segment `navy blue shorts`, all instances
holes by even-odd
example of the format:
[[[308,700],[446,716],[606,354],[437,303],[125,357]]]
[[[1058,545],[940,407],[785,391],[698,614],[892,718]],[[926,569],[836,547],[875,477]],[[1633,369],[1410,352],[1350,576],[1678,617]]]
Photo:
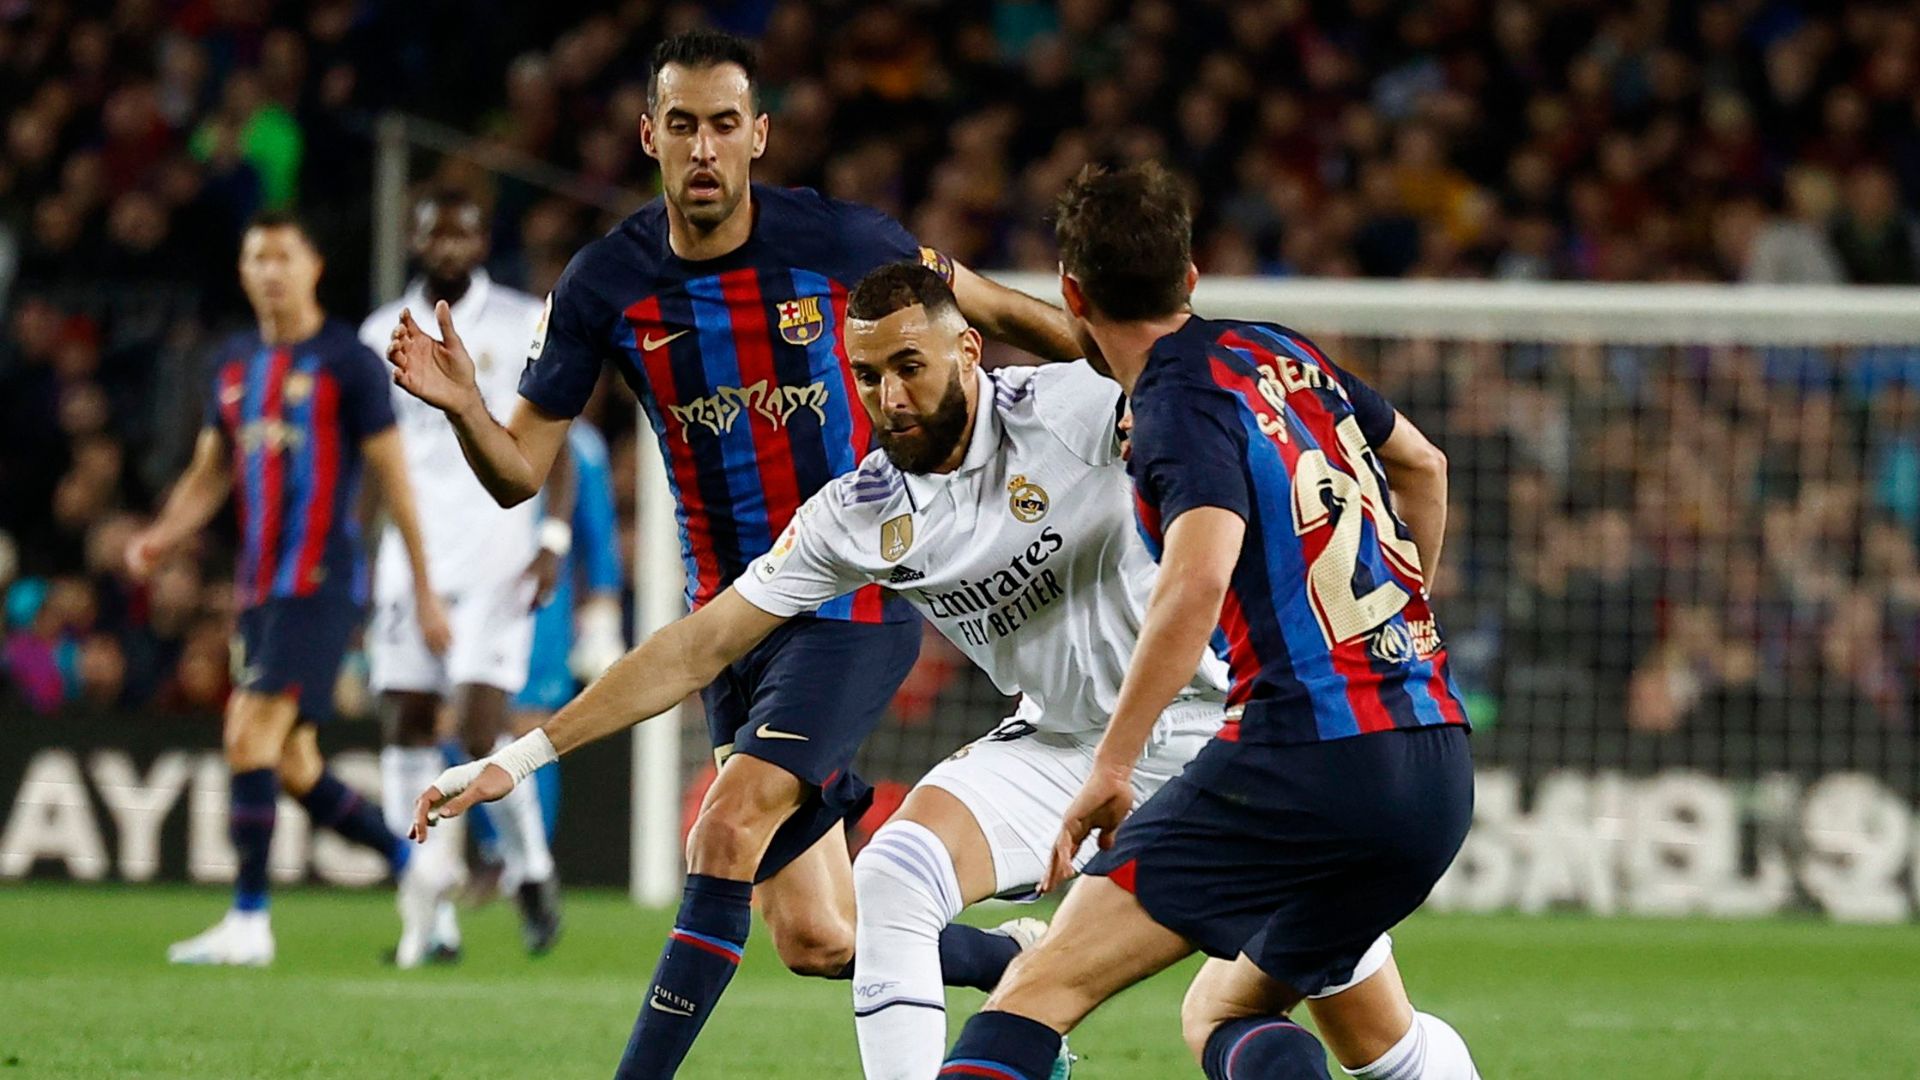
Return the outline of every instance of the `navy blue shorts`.
[[[1452,726],[1384,732],[1318,743],[1268,747],[1214,739],[1189,766],[1122,823],[1113,848],[1097,856],[1084,872],[1105,876],[1134,894],[1151,917],[1213,957],[1229,959],[1244,953],[1270,976],[1305,996],[1348,980],[1371,943],[1416,910],[1451,863],[1469,828],[1473,802],[1473,772],[1467,732]]]
[[[857,818],[871,802],[872,789],[851,770],[855,754],[881,718],[918,657],[921,635],[919,622],[861,624],[803,616],[788,621],[702,691],[708,726],[717,759],[740,753],[776,764],[817,789],[776,833],[756,875],[756,883],[772,876],[849,817]]]
[[[294,694],[298,699],[299,719],[318,723],[334,716],[334,687],[350,640],[364,615],[361,606],[342,596],[317,596],[272,599],[240,612],[232,645],[233,680],[236,689],[264,695]]]

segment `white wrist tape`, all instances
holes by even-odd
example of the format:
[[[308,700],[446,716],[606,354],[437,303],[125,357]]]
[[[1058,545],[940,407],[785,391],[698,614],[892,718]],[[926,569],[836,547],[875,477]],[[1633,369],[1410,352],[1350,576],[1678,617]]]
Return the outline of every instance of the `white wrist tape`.
[[[482,760],[498,766],[508,773],[516,787],[539,768],[557,761],[558,755],[551,741],[543,729],[537,728]]]
[[[540,548],[560,558],[567,556],[571,549],[573,534],[571,525],[566,521],[555,518],[544,518],[538,528],[538,541]]]

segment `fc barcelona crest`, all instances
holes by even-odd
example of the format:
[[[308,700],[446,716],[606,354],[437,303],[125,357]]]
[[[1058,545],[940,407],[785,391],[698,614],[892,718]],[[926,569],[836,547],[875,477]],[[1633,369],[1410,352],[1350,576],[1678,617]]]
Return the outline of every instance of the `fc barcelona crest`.
[[[901,515],[882,523],[880,549],[882,558],[891,563],[899,561],[910,550],[913,540],[913,521],[911,515]]]
[[[297,371],[287,376],[283,384],[285,399],[290,405],[298,405],[303,403],[313,395],[314,379],[312,375],[303,371]]]
[[[783,341],[796,346],[806,346],[819,339],[824,331],[824,321],[817,296],[807,296],[780,303],[775,307],[779,317],[777,327]]]

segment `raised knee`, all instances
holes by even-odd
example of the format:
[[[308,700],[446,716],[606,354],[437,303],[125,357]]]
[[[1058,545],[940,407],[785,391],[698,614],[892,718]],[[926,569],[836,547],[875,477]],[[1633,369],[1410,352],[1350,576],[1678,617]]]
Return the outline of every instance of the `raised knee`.
[[[855,952],[853,935],[850,928],[812,920],[796,926],[774,928],[775,948],[783,963],[790,971],[803,976],[829,978],[841,975],[851,963]]]
[[[749,874],[757,867],[762,849],[771,830],[763,815],[737,804],[713,804],[702,811],[689,834],[687,845],[687,856],[690,867],[697,873],[734,877]]]
[[[1215,1003],[1208,996],[1194,992],[1198,988],[1191,986],[1182,1003],[1180,1019],[1183,1040],[1197,1063],[1203,1063],[1206,1046],[1213,1032],[1222,1020]]]

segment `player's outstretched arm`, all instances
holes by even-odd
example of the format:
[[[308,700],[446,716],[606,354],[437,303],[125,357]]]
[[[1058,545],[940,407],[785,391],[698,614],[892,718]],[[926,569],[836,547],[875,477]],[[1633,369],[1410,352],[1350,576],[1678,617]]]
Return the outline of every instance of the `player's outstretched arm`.
[[[1063,309],[990,280],[958,263],[954,263],[952,286],[958,305],[968,321],[989,337],[1024,350],[1045,360],[1068,361],[1080,358],[1084,351],[1073,331],[1069,317]]]
[[[1392,435],[1373,450],[1385,473],[1394,511],[1408,527],[1420,556],[1422,577],[1429,592],[1434,586],[1445,535],[1448,510],[1448,462],[1443,452],[1403,415],[1396,413]]]
[[[404,309],[386,352],[395,372],[393,381],[405,391],[442,410],[452,423],[464,453],[477,478],[501,506],[513,506],[537,495],[565,438],[569,419],[551,416],[523,399],[509,424],[503,426],[489,412],[477,384],[472,359],[453,324],[449,306],[441,300],[434,310],[442,337],[438,342],[424,333]]]
[[[1113,834],[1132,808],[1131,775],[1147,744],[1156,721],[1182,689],[1190,683],[1217,624],[1245,533],[1245,523],[1238,513],[1204,505],[1180,514],[1167,530],[1161,564],[1138,639],[1110,721],[1096,752],[1093,770],[1065,816],[1043,889],[1051,890],[1073,874],[1073,858],[1088,835],[1098,831],[1101,848],[1111,846]]]
[[[696,612],[661,629],[624,656],[576,698],[537,729],[487,758],[448,770],[416,801],[412,838],[422,839],[433,820],[458,815],[477,803],[502,798],[531,773],[561,755],[656,716],[701,689],[788,619],[760,610],[731,587]]]
[[[136,580],[144,580],[159,562],[181,543],[201,530],[217,514],[228,498],[231,482],[227,443],[219,429],[208,425],[199,432],[191,462],[170,493],[154,522],[135,536],[129,544],[126,554],[128,569]]]

